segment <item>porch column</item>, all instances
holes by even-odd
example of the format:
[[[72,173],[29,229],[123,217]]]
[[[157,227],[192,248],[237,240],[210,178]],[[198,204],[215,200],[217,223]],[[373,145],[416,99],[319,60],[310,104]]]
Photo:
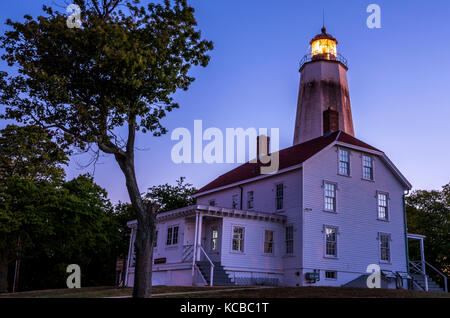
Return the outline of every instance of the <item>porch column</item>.
[[[192,284],[194,287],[195,283],[195,267],[197,251],[197,243],[198,227],[199,213],[200,212],[196,211],[194,235],[193,245],[192,264]]]
[[[199,229],[198,227],[197,248],[197,253],[196,258],[199,262],[200,261],[201,253],[201,246],[202,228],[202,222],[203,216],[200,211],[199,215],[199,219],[198,223]]]
[[[129,268],[131,263],[131,259],[133,255],[132,252],[134,249],[134,243],[135,231],[137,231],[133,228],[131,228],[130,238],[129,247],[128,253],[126,270],[125,275],[124,283],[124,287],[127,287],[128,285],[128,280]]]
[[[428,291],[428,279],[426,273],[426,265],[424,251],[424,240],[422,237],[420,240],[421,259],[422,267],[422,271],[424,276],[425,286],[425,290]]]

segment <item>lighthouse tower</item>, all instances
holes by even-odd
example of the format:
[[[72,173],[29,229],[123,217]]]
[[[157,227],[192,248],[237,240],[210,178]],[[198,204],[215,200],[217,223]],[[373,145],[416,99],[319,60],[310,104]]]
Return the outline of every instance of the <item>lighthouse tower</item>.
[[[310,43],[311,47],[311,53],[305,56],[300,63],[300,70],[301,76],[298,101],[296,120],[293,144],[296,145],[323,135],[333,131],[341,130],[354,137],[354,132],[349,93],[347,78],[347,73],[348,69],[346,60],[337,53],[337,47],[338,41],[332,36],[326,32],[326,28],[322,27],[322,32],[313,38]]]

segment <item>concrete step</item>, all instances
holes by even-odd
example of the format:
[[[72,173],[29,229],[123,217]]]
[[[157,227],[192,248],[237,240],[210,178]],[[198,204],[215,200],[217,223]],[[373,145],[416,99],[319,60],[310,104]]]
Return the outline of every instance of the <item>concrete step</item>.
[[[229,277],[226,273],[223,267],[219,262],[214,262],[214,270],[213,274],[214,276],[214,280],[213,285],[220,286],[230,286],[234,285],[230,278]],[[203,261],[201,262],[197,262],[197,265],[200,271],[207,282],[209,284],[210,281],[211,265],[209,262],[205,262]]]

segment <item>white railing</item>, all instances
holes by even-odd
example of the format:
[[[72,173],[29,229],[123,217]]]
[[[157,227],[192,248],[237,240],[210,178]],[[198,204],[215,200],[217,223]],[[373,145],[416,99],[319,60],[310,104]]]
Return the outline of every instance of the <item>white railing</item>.
[[[213,286],[214,267],[214,264],[205,251],[201,245],[198,246],[205,256],[206,258],[209,262],[211,266],[210,271],[210,286]]]
[[[448,283],[447,281],[448,279],[446,275],[437,269],[432,265],[425,261],[410,261],[409,263],[410,265],[411,273],[415,274],[422,275],[424,276],[425,286],[425,290],[428,291],[428,277],[426,273],[426,265],[430,268],[436,273],[442,276],[444,284],[444,289],[447,294],[448,290]]]
[[[187,262],[192,261],[193,257],[194,249],[194,245],[185,245],[183,246],[182,257],[182,262]]]

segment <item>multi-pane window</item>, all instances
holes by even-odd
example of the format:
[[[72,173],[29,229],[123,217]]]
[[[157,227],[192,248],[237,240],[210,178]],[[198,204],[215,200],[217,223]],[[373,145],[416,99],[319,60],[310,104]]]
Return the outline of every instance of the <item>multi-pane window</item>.
[[[325,278],[331,280],[336,280],[337,278],[337,272],[335,271],[325,271]]]
[[[154,236],[153,247],[156,248],[157,246],[158,235],[158,231],[156,229]]]
[[[380,246],[380,254],[381,252],[380,259],[383,261],[389,262],[390,260],[390,234],[382,233],[379,234]]]
[[[209,203],[210,206],[215,206],[216,204],[215,200],[210,200]]]
[[[232,198],[232,207],[233,209],[237,209],[239,206],[239,196],[237,195],[233,195]]]
[[[244,248],[244,228],[242,227],[234,227],[233,229],[233,233],[232,250],[235,251],[239,252],[243,252]]]
[[[254,207],[254,193],[253,191],[249,191],[248,193],[247,191],[247,209],[253,209]]]
[[[324,202],[324,206],[325,210],[335,212],[336,210],[336,184],[327,182],[325,182],[324,185],[324,195],[325,199]]]
[[[274,238],[274,232],[272,231],[267,230],[265,231],[264,248],[264,253],[269,254],[273,254]]]
[[[350,159],[349,152],[348,150],[340,149],[339,150],[339,174],[349,176],[350,174]]]
[[[325,253],[326,256],[337,257],[337,228],[333,227],[325,227],[326,250]]]
[[[178,233],[179,227],[177,226],[172,226],[167,229],[167,237],[166,244],[167,246],[174,245],[178,244]]]
[[[212,230],[211,237],[211,249],[212,251],[216,251],[218,247],[218,232],[217,228],[213,228]]]
[[[283,184],[277,184],[276,187],[276,209],[279,210],[283,209],[283,205],[284,189]]]
[[[294,246],[294,234],[293,227],[294,226],[290,225],[286,227],[286,254],[293,254]]]
[[[373,159],[372,157],[367,155],[363,155],[362,157],[363,165],[363,178],[369,180],[373,180]]]
[[[382,193],[378,193],[378,219],[383,220],[388,220],[388,198],[387,194]]]

